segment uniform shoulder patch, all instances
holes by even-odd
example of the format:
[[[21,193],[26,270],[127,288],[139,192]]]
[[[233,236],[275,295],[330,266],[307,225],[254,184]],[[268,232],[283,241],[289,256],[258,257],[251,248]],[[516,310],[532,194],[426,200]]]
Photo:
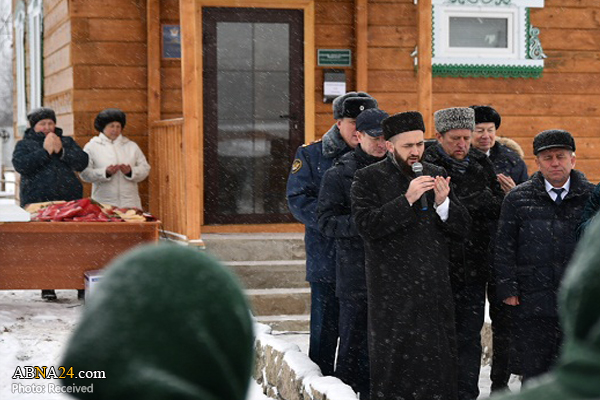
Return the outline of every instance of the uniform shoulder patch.
[[[293,161],[291,173],[294,174],[298,172],[302,167],[303,164],[301,159],[296,159]]]
[[[303,144],[302,147],[306,147],[311,145],[316,144],[322,141],[322,139],[318,139],[318,140],[313,141],[307,144]]]

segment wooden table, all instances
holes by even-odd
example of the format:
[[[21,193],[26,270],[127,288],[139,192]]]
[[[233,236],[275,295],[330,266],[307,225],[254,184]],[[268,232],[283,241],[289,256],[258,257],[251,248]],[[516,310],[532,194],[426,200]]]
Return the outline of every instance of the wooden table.
[[[114,258],[139,244],[158,241],[160,221],[139,223],[117,222],[14,222],[0,223],[0,289],[84,289],[84,271],[101,269]]]

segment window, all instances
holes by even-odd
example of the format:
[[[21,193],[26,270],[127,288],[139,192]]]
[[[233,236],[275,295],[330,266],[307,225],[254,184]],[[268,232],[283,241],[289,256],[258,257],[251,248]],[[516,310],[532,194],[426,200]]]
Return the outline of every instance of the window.
[[[16,78],[17,108],[17,126],[20,134],[22,135],[27,125],[27,120],[26,116],[27,112],[26,105],[25,65],[25,51],[24,47],[25,27],[25,7],[23,1],[19,1],[16,6],[14,18],[15,38]]]
[[[30,81],[30,109],[40,108],[42,104],[42,43],[43,29],[42,25],[43,19],[42,6],[43,0],[30,0],[28,7],[28,34],[30,69],[29,71]]]
[[[432,67],[434,76],[493,77],[540,77],[543,70],[545,56],[542,50],[538,37],[539,31],[531,26],[529,20],[529,7],[543,7],[543,0],[432,0],[433,8],[433,50]]]

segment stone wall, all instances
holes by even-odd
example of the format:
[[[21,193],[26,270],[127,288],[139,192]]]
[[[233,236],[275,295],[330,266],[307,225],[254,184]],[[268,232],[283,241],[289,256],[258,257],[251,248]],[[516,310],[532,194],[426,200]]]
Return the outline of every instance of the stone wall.
[[[351,388],[335,377],[323,376],[318,366],[310,360],[308,356],[302,352],[298,346],[275,337],[270,334],[271,328],[262,324],[256,324],[255,359],[254,379],[261,385],[265,394],[271,398],[279,400],[354,400],[358,398]],[[491,329],[487,321],[482,331],[483,365],[489,364],[491,357]]]

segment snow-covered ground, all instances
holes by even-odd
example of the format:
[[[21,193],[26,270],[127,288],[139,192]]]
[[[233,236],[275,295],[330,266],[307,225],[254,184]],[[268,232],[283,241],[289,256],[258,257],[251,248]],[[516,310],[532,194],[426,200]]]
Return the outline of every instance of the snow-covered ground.
[[[13,393],[14,384],[31,385],[31,380],[12,380],[13,376],[18,367],[31,366],[58,366],[68,338],[77,321],[84,306],[82,301],[77,300],[75,290],[57,290],[59,300],[55,302],[47,302],[41,299],[39,291],[0,291],[0,400],[64,400],[72,398],[64,394],[56,393],[48,393],[49,383],[46,383],[45,393]],[[301,332],[296,333],[274,332],[279,338],[299,346],[302,351],[308,353],[308,334]],[[482,368],[480,380],[481,398],[489,397],[489,365]],[[253,382],[247,400],[266,400],[258,385]],[[512,379],[511,388],[518,391],[519,384],[518,379]]]

